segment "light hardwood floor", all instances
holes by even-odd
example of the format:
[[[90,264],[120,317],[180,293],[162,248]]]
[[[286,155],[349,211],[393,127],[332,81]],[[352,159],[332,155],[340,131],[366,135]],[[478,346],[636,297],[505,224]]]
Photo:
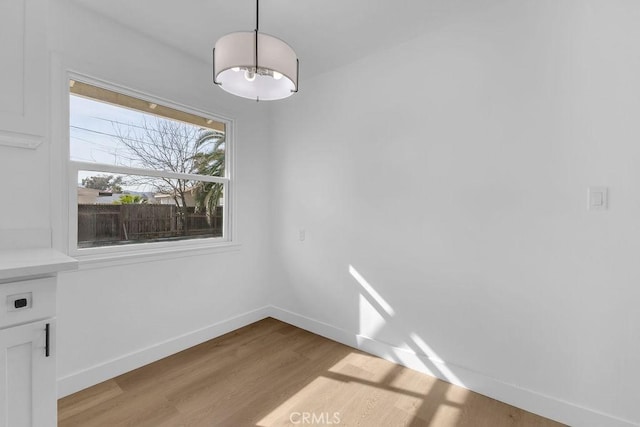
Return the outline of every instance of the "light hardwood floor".
[[[266,319],[59,400],[59,426],[106,427],[128,426],[173,427],[183,426],[230,427],[257,426],[309,426],[314,425],[379,427],[412,426],[460,427],[543,426],[561,426],[554,422],[364,353],[273,319]]]

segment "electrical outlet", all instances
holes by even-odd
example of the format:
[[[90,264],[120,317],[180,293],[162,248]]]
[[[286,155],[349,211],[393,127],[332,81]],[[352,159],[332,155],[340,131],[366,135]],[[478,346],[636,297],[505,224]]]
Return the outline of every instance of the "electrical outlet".
[[[7,310],[10,311],[24,310],[32,307],[32,292],[17,294],[7,296]]]

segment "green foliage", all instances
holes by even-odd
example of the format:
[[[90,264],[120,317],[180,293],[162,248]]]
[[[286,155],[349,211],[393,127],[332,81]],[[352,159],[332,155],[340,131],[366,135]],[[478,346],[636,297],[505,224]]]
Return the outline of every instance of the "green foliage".
[[[120,197],[118,201],[114,201],[113,204],[121,205],[138,204],[147,204],[149,200],[139,195],[125,194],[121,196]]]
[[[82,179],[82,186],[86,188],[99,190],[100,191],[109,191],[113,193],[121,193],[122,191],[123,177],[115,177],[115,179],[113,175],[97,175]]]
[[[225,156],[225,139],[224,134],[211,130],[203,130],[199,135],[195,145],[200,149],[198,153],[194,155],[194,172],[197,174],[213,176],[224,176]],[[199,181],[195,187],[194,197],[196,205],[196,212],[206,212],[209,217],[210,221],[215,217],[216,209],[223,194],[223,185],[219,183],[215,183]]]

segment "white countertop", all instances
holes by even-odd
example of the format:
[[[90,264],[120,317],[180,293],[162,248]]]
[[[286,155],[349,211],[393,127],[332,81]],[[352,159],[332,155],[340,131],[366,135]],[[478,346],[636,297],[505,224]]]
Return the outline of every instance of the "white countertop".
[[[0,280],[13,279],[19,279],[25,277],[53,274],[58,272],[77,269],[78,261],[58,251],[48,248],[40,248],[36,249],[27,249],[5,250],[0,251]]]

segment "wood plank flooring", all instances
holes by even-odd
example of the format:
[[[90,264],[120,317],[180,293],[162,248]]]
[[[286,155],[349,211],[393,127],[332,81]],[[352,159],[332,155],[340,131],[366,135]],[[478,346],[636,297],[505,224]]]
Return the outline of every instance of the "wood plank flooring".
[[[321,426],[361,426],[365,427],[426,426],[444,427],[561,426],[554,422],[364,353],[273,319],[269,318],[59,400],[59,426],[104,427],[132,426],[167,427],[192,426],[221,427]]]

